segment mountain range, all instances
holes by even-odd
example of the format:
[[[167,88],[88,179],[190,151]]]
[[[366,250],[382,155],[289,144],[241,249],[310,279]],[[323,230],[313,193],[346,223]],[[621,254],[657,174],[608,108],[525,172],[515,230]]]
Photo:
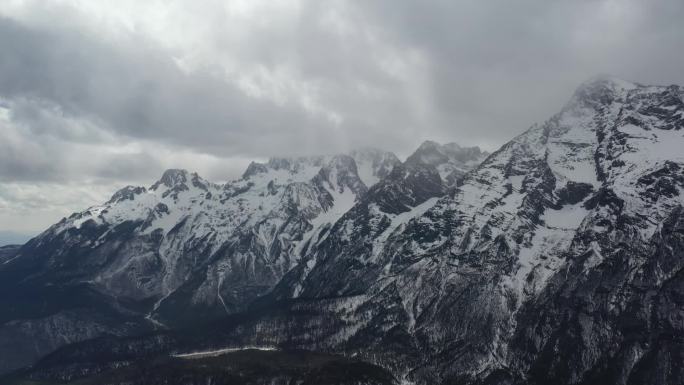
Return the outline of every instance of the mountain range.
[[[219,185],[184,170],[168,170],[150,187],[125,186],[108,201],[64,219],[21,247],[0,250],[0,352],[0,369],[11,383],[231,383],[331,383],[576,384],[684,384],[684,162],[684,88],[677,86],[647,86],[602,76],[582,84],[561,111],[542,124],[536,124],[491,154],[474,147],[425,142],[402,163],[393,153],[366,148],[339,155],[271,159],[265,163],[251,163],[240,179]],[[226,372],[226,362],[252,362],[244,357],[282,363],[263,372],[239,365]],[[322,366],[301,369],[302,354]],[[354,368],[354,378],[342,376],[339,367]]]

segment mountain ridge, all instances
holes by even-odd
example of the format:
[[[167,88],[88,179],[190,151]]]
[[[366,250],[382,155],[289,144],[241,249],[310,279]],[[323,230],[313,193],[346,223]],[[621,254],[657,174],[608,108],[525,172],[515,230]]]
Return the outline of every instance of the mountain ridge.
[[[684,208],[684,154],[684,89],[678,86],[647,86],[603,76],[582,84],[558,114],[518,135],[492,154],[471,151],[482,163],[451,180],[442,176],[456,171],[458,157],[444,152],[464,149],[428,143],[369,187],[344,155],[330,160],[319,170],[308,169],[306,181],[295,180],[283,187],[292,169],[305,170],[289,161],[250,165],[246,177],[216,193],[233,198],[257,188],[266,202],[274,196],[288,197],[282,211],[269,211],[240,242],[210,258],[266,249],[265,255],[296,258],[270,286],[231,312],[232,301],[220,280],[199,279],[223,274],[226,270],[206,269],[180,287],[180,293],[162,300],[151,315],[162,322],[173,309],[194,309],[188,320],[206,317],[192,300],[199,293],[223,302],[224,318],[200,336],[167,335],[163,343],[153,337],[64,348],[77,356],[80,348],[112,353],[130,346],[147,346],[139,352],[171,353],[194,346],[208,350],[236,346],[269,346],[346,354],[386,368],[400,381],[419,383],[511,384],[681,383],[684,373],[678,365],[684,355],[682,316],[684,292]],[[346,203],[335,216],[312,224],[327,204]],[[100,237],[97,226],[82,217],[72,219]],[[166,234],[180,233],[186,225],[180,216]],[[154,212],[153,222],[167,215],[162,208]],[[202,189],[188,186],[177,197]],[[242,204],[251,213],[257,207],[247,201]],[[277,178],[263,178],[273,167]],[[174,200],[173,192],[162,199]],[[195,260],[208,258],[200,252]]]
[[[210,320],[243,310],[248,303],[267,292],[288,271],[298,263],[301,254],[311,238],[323,233],[359,199],[368,191],[367,183],[376,183],[389,175],[400,162],[394,154],[376,149],[362,149],[339,155],[286,158],[272,158],[266,163],[251,163],[241,178],[222,184],[211,183],[195,173],[180,169],[168,169],[149,187],[127,186],[114,193],[109,200],[63,219],[16,251],[16,261],[1,267],[8,278],[4,285],[32,293],[26,300],[37,301],[49,285],[63,286],[81,293],[72,297],[83,298],[78,307],[100,306],[95,298],[114,305],[106,320],[98,318],[81,327],[93,330],[82,335],[90,338],[117,321],[139,314],[145,316],[133,321],[131,328],[139,332]],[[55,308],[46,312],[31,313],[37,328],[44,322],[47,347],[26,350],[26,356],[37,356],[80,337],[69,332],[66,340],[46,327],[71,306],[67,300],[54,298]],[[79,324],[80,313],[68,315],[59,322]],[[15,329],[29,324],[18,319],[15,327],[6,327],[7,333],[16,333]],[[28,272],[28,278],[17,282],[17,272]],[[17,360],[23,361],[22,354],[16,354]],[[178,312],[178,308],[195,310]]]

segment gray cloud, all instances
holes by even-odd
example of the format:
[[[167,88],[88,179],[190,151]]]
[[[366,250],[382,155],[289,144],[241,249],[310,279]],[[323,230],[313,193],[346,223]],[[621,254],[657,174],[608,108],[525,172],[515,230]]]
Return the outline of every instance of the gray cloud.
[[[647,2],[625,0],[605,1],[591,0],[571,1],[520,1],[512,4],[506,0],[489,1],[436,1],[427,6],[421,2],[364,2],[373,23],[381,23],[391,39],[415,47],[429,59],[433,79],[431,94],[435,103],[435,130],[446,130],[485,142],[500,143],[534,122],[544,119],[557,110],[579,83],[599,73],[606,73],[639,82],[661,84],[684,83],[684,74],[681,70],[684,57],[676,47],[681,45],[682,34],[681,19],[684,14],[684,3],[678,0]]]
[[[0,44],[5,48],[0,63],[0,91],[7,99],[22,98],[54,103],[67,115],[80,117],[95,122],[103,128],[128,137],[159,140],[215,153],[258,148],[250,137],[267,132],[277,137],[283,137],[282,131],[289,130],[288,135],[298,135],[306,127],[325,126],[300,110],[278,106],[271,102],[250,98],[210,73],[186,74],[174,64],[173,58],[139,40],[126,41],[126,46],[103,43],[76,31],[66,30],[36,30],[25,27],[9,19],[0,19]]]
[[[423,140],[455,141],[492,150],[527,127],[557,111],[579,83],[598,73],[608,73],[634,81],[657,84],[684,84],[684,52],[682,46],[684,3],[678,0],[644,2],[639,0],[517,1],[438,0],[425,2],[394,0],[369,1],[231,2],[209,0],[200,4],[185,1],[92,3],[52,3],[24,0],[0,8],[0,128],[4,136],[0,144],[0,201],[18,219],[31,211],[26,199],[45,199],[53,213],[79,208],[67,191],[97,190],[83,205],[97,203],[111,187],[130,183],[148,184],[166,167],[196,169],[211,179],[222,180],[237,176],[250,159],[298,153],[330,153],[368,144],[407,154]],[[7,214],[0,213],[0,230],[16,221]],[[46,219],[31,222],[37,229],[57,219],[45,214]],[[59,200],[44,189],[59,190]]]

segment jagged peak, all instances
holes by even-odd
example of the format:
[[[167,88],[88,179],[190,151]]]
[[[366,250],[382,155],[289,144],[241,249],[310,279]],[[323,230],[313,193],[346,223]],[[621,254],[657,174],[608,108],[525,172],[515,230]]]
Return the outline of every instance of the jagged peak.
[[[609,104],[623,95],[632,90],[643,86],[639,84],[627,81],[614,76],[606,75],[598,75],[589,79],[580,85],[576,90],[568,105],[570,107],[578,105],[593,107]]]
[[[421,144],[416,151],[421,150],[449,150],[454,151],[465,150],[472,151],[483,152],[479,146],[462,146],[455,142],[448,142],[443,144],[432,140],[424,140]]]
[[[461,154],[469,156],[480,156],[490,154],[486,151],[484,151],[478,146],[473,146],[465,147],[458,144],[454,142],[450,142],[443,145],[442,147],[448,150],[458,158]]]
[[[345,159],[339,157],[348,157],[352,159],[356,162],[357,166],[361,163],[368,164],[373,173],[380,173],[380,177],[385,176],[394,165],[401,163],[401,160],[392,152],[378,148],[369,146],[356,148],[344,153],[291,157],[271,157],[265,162],[261,162],[251,161],[242,176],[242,179],[248,179],[255,175],[268,172],[270,170],[284,170],[296,173],[304,168],[318,168],[326,166],[333,160]]]
[[[489,156],[489,153],[481,150],[478,146],[468,147],[463,147],[454,142],[443,144],[428,140],[423,142],[414,153],[407,158],[405,164],[410,165],[424,165],[435,168],[444,182],[446,186],[456,186],[465,174],[477,166]]]
[[[186,189],[189,187],[188,183],[195,187],[205,190],[207,189],[210,183],[203,179],[195,172],[190,172],[184,169],[168,169],[162,174],[161,178],[150,187],[151,190],[156,190],[162,185],[168,188],[179,188]]]
[[[479,146],[463,147],[457,143],[453,142],[443,144],[430,140],[426,140],[420,145],[412,155],[407,158],[407,163],[421,162],[435,165],[447,162],[450,160],[456,160],[460,162],[466,162],[475,158],[482,158],[488,155],[487,151],[482,151]]]
[[[180,184],[185,184],[190,178],[190,174],[187,170],[181,169],[166,169],[163,173],[160,179],[153,185],[153,189],[156,189],[159,185],[164,185],[168,187],[173,187]]]
[[[362,147],[349,151],[349,154],[356,162],[359,176],[367,187],[371,187],[383,178],[387,177],[396,166],[401,164],[401,160],[392,152],[373,147]]]
[[[113,203],[120,202],[124,200],[133,200],[137,194],[139,195],[147,191],[145,187],[128,185],[114,193],[110,199],[107,203]]]
[[[440,151],[443,145],[435,141],[431,140],[424,140],[418,147],[414,152],[412,155],[417,153],[419,152]]]
[[[321,167],[319,174],[325,176],[331,184],[338,184],[338,178],[344,178],[350,176],[358,178],[358,171],[356,162],[351,156],[344,154],[332,156],[330,159],[325,165]]]
[[[250,162],[250,163],[245,171],[242,176],[242,179],[247,179],[252,176],[260,173],[264,173],[268,171],[268,168],[266,164],[260,163],[254,161]]]
[[[268,160],[267,166],[270,168],[275,170],[284,169],[292,171],[295,171],[299,168],[306,165],[321,166],[325,160],[325,156],[304,156],[300,157],[273,157]]]
[[[332,157],[320,170],[317,178],[328,183],[329,187],[340,192],[342,192],[346,187],[351,189],[357,195],[365,191],[366,187],[358,175],[358,170],[356,162],[350,155],[340,154]]]
[[[353,157],[349,155],[345,154],[339,154],[334,156],[327,162],[326,167],[333,167],[337,169],[356,169],[356,163]]]
[[[323,165],[326,158],[325,156],[304,156],[300,157],[270,157],[266,163],[252,161],[242,175],[242,179],[248,179],[253,176],[261,173],[265,173],[269,170],[285,170],[295,173],[306,167],[320,167]]]

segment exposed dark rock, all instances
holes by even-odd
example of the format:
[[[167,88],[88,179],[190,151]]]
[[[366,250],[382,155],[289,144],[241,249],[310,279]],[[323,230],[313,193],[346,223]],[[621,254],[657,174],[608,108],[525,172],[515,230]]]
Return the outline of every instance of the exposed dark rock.
[[[426,142],[403,165],[379,151],[329,157],[275,158],[264,164],[252,164],[242,179],[219,187],[183,172],[168,171],[148,194],[125,193],[116,203],[92,208],[60,222],[12,254],[14,259],[0,267],[0,302],[3,309],[0,344],[9,355],[14,336],[39,335],[40,347],[5,366],[4,370],[33,362],[39,355],[74,341],[22,374],[19,378],[50,379],[87,374],[83,381],[101,381],[108,375],[127,381],[202,381],[337,381],[340,367],[302,370],[296,358],[276,355],[264,360],[285,367],[240,366],[251,353],[197,361],[191,364],[167,358],[174,353],[237,346],[273,346],[287,351],[300,349],[341,354],[363,362],[342,359],[341,367],[365,376],[360,383],[383,383],[391,372],[393,380],[423,384],[684,384],[684,214],[680,119],[684,114],[680,87],[647,87],[606,77],[583,84],[559,114],[519,135],[473,168],[458,168],[485,156],[482,151]],[[122,338],[155,327],[173,329],[144,336]],[[109,332],[118,336],[74,343]],[[53,326],[55,317],[68,317],[63,325]]]

